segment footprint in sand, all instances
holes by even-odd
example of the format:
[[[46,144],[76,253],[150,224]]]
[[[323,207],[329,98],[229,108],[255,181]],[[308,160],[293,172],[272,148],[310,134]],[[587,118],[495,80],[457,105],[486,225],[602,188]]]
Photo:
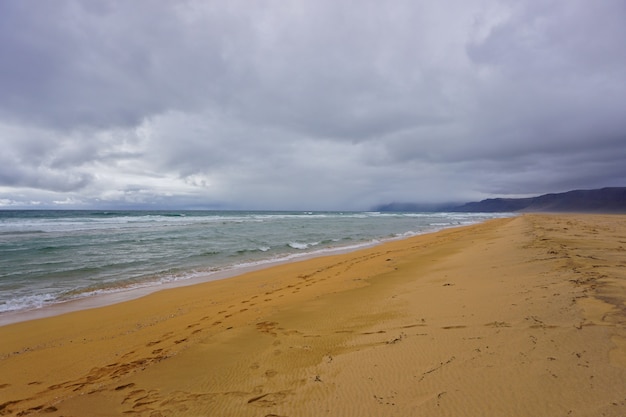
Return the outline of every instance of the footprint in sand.
[[[417,327],[423,327],[428,326],[423,322],[421,323],[413,324],[400,327],[405,329]]]
[[[50,413],[58,411],[57,407],[51,406],[44,408],[44,406],[37,406],[26,410],[26,413],[30,414],[32,412],[38,411],[45,413]],[[22,416],[22,413],[17,414]]]
[[[270,407],[275,406],[283,402],[286,397],[287,397],[288,391],[282,391],[284,392],[269,393],[254,397],[248,400],[247,403],[258,407]]]
[[[485,326],[490,327],[497,327],[495,328],[502,327],[512,327],[510,323],[502,321],[503,322],[495,321],[493,322],[492,322],[485,324]]]
[[[121,355],[121,359],[127,359],[125,358],[129,357],[135,353],[135,351],[132,351],[128,352],[122,356]],[[156,342],[154,344],[158,343],[160,342]],[[147,346],[149,346],[148,344]]]
[[[384,330],[378,330],[380,331],[366,332],[361,333],[359,334],[364,335],[381,334],[386,333],[386,331]]]

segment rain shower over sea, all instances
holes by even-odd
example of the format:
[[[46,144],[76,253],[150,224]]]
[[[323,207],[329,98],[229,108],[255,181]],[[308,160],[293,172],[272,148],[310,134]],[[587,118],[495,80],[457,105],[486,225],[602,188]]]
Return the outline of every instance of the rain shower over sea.
[[[180,284],[200,278],[211,281],[227,271],[233,275],[244,268],[364,247],[384,241],[482,221],[503,214],[449,213],[310,212],[178,211],[74,211],[0,210],[0,315],[39,308],[67,301],[123,292],[141,288],[157,288],[175,283]]]

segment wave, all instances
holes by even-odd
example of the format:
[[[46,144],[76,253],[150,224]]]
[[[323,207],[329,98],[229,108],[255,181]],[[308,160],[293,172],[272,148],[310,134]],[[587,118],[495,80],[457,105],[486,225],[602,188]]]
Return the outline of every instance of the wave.
[[[286,245],[294,249],[303,250],[307,249],[312,246],[316,246],[320,244],[320,242],[312,242],[308,243],[300,242],[291,242]]]
[[[271,248],[270,246],[258,246],[260,247],[252,248],[240,249],[235,251],[236,254],[240,255],[248,253],[268,252]]]
[[[41,308],[47,305],[50,305],[56,302],[57,298],[53,294],[45,293],[46,294],[20,296],[9,299],[5,301],[0,301],[0,313],[21,310],[28,310]]]

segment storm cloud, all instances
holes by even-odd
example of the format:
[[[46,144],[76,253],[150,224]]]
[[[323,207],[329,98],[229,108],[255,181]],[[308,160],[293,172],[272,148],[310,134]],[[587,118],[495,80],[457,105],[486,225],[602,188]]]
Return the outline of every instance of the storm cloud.
[[[7,0],[0,3],[0,207],[114,207],[273,209],[365,209],[391,201],[458,202],[496,196],[520,196],[626,184],[626,2],[616,0],[591,3],[583,0],[511,1],[500,0],[430,1],[116,1],[60,0],[56,2]]]

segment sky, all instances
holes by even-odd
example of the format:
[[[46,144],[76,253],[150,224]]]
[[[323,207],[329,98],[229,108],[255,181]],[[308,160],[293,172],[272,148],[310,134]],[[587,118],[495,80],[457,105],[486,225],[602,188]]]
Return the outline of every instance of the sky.
[[[475,201],[492,197],[518,197],[609,186],[626,186],[626,2],[622,0],[448,0],[444,1],[412,0],[278,0],[274,1],[118,0],[4,0],[0,2],[0,208],[137,208],[311,210],[365,210],[390,202],[441,203]]]

